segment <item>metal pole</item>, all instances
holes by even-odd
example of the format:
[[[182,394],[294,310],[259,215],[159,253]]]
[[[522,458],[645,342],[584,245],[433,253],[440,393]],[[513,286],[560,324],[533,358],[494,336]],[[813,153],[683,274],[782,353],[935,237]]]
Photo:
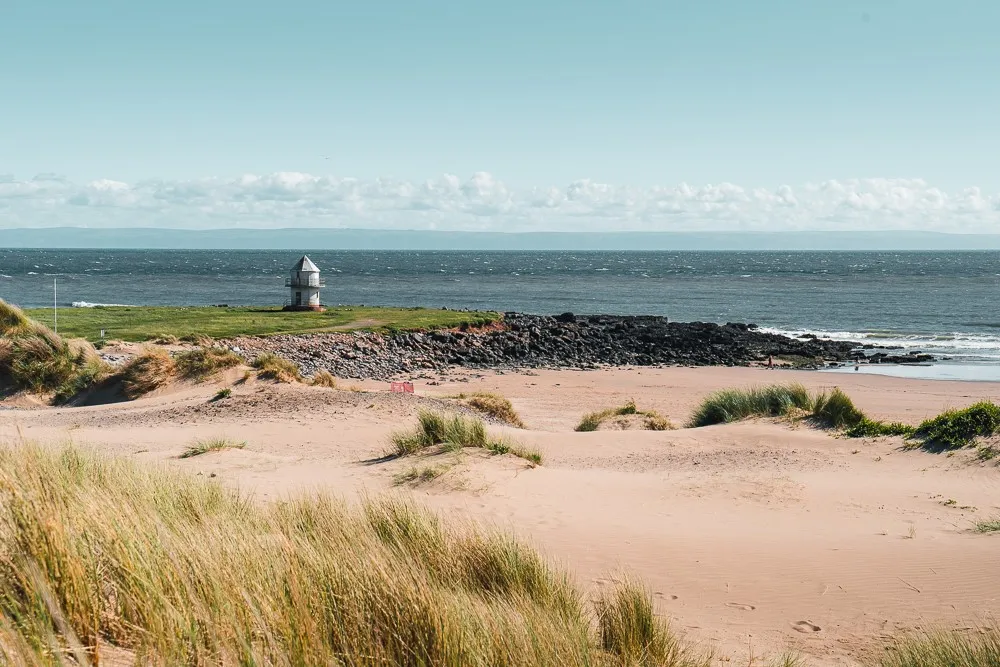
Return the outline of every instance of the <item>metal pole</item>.
[[[57,279],[55,278],[53,279],[54,299],[53,303],[54,309],[54,332],[58,335],[58,321],[57,298]]]

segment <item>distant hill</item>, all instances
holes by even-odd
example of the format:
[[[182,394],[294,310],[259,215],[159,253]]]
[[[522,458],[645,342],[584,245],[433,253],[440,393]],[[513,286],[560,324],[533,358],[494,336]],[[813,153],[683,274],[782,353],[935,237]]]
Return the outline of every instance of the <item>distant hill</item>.
[[[0,229],[0,247],[15,248],[246,249],[492,250],[566,250],[577,251],[600,250],[624,251],[635,250],[971,250],[1000,249],[1000,235],[931,233],[927,232],[860,232],[694,233],[650,232],[604,233],[564,233],[548,232],[526,233],[401,231],[299,228],[261,230],[243,229],[190,230],[145,228],[105,229],[67,227],[35,229]]]

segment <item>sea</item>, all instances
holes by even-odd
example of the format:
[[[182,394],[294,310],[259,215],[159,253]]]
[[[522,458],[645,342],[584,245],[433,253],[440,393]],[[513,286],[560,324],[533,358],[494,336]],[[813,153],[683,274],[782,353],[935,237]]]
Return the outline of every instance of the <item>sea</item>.
[[[555,314],[564,312],[661,315],[677,321],[745,322],[790,335],[810,334],[929,352],[942,361],[919,367],[863,366],[860,372],[971,380],[1000,380],[1000,252],[599,252],[337,251],[308,251],[327,283],[321,297],[326,304],[350,304],[439,307]],[[138,305],[281,305],[287,297],[283,281],[300,254],[288,251],[50,250],[0,249],[0,298],[27,307],[52,307],[56,281],[58,307],[84,307],[101,304]]]

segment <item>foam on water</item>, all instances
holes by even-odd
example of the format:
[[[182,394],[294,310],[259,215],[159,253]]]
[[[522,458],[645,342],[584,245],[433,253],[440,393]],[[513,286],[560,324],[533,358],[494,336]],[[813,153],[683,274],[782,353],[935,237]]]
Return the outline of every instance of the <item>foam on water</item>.
[[[898,348],[905,352],[915,352],[922,351],[939,357],[943,356],[950,357],[954,360],[977,361],[1000,363],[1000,336],[959,332],[952,332],[945,334],[893,332],[885,331],[828,331],[813,329],[800,329],[796,330],[762,327],[763,331],[799,338],[806,335],[814,335],[820,338],[847,341],[856,341],[885,347]]]

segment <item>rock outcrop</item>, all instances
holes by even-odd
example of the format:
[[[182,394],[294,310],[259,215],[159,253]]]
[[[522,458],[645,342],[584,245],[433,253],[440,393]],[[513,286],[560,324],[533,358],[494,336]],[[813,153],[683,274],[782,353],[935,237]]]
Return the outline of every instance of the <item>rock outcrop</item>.
[[[307,376],[323,368],[340,377],[383,379],[417,374],[425,370],[439,371],[452,367],[503,369],[616,366],[691,365],[747,365],[766,361],[769,355],[796,359],[806,366],[848,361],[863,356],[858,343],[811,338],[798,339],[761,331],[753,324],[678,323],[656,316],[582,316],[566,313],[554,317],[506,313],[503,326],[485,331],[458,331],[450,330],[386,334],[369,332],[243,337],[226,341],[227,346],[251,359],[268,351],[296,362]]]

